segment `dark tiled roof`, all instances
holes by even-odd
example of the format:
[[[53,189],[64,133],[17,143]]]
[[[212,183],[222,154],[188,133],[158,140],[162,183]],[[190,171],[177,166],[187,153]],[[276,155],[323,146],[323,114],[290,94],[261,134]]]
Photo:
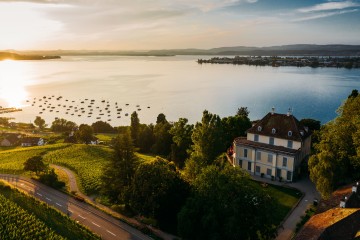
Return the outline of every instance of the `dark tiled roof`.
[[[360,227],[360,209],[338,208],[334,208],[320,214],[315,215],[306,223],[302,229],[296,236],[294,240],[317,240],[319,239],[324,240],[328,240],[343,239],[341,240],[353,239]]]
[[[297,141],[301,141],[309,136],[310,132],[292,115],[273,113],[268,113],[264,118],[257,122],[254,126],[247,130],[248,133],[258,134],[262,135],[271,136],[278,138],[293,140]],[[292,131],[292,136],[288,136],[288,131]],[[261,127],[261,131],[257,131],[259,126]],[[275,129],[275,133],[272,133],[272,129]]]
[[[26,137],[21,140],[22,143],[26,143],[37,144],[41,138],[39,137]]]
[[[257,148],[267,150],[274,152],[278,152],[295,155],[296,154],[300,151],[299,150],[287,148],[285,147],[273,145],[257,142],[247,140],[245,137],[239,137],[235,139],[234,142],[237,145],[241,145],[248,146],[253,148]]]

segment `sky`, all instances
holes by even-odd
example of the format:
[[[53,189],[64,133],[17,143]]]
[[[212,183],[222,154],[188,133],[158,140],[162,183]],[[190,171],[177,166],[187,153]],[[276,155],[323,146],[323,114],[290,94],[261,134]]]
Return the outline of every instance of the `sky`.
[[[0,0],[0,49],[33,50],[52,50],[56,49],[79,50],[137,50],[194,48],[207,49],[226,46],[274,46],[290,44],[360,44],[360,0],[181,0]]]

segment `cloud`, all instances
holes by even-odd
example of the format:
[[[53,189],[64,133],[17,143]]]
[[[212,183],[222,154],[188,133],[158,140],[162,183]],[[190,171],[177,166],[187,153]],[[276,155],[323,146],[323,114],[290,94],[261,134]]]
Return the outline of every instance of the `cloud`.
[[[340,11],[326,12],[321,13],[309,16],[307,16],[295,19],[292,21],[295,22],[305,21],[312,20],[322,18],[338,15],[349,13],[357,12],[359,10],[357,9],[354,9],[350,10],[344,10]]]
[[[330,2],[318,4],[315,5],[310,7],[301,8],[297,10],[298,12],[305,13],[317,12],[322,11],[339,10],[353,7],[357,7],[360,6],[360,4],[352,1],[343,1],[341,2]]]

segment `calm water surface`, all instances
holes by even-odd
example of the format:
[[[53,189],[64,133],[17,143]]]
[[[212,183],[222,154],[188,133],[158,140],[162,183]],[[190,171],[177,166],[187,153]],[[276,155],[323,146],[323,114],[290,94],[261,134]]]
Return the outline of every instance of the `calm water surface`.
[[[164,113],[169,121],[176,121],[180,117],[186,117],[193,123],[201,119],[202,111],[206,109],[223,117],[235,114],[238,107],[245,106],[249,107],[251,120],[261,118],[274,106],[277,112],[286,113],[289,107],[293,109],[293,114],[298,118],[315,118],[325,123],[336,116],[335,111],[354,88],[360,89],[360,70],[284,67],[264,67],[208,64],[199,65],[195,62],[199,58],[209,58],[202,56],[146,57],[71,56],[49,61],[0,61],[0,103],[2,107],[21,106],[24,111],[5,115],[14,118],[18,121],[29,122],[34,120],[37,115],[42,116],[49,125],[56,117],[63,118],[80,123],[91,123],[98,120],[109,121],[113,126],[130,124],[130,113],[137,109],[141,123],[155,122],[158,113]],[[45,96],[48,103],[38,101]],[[118,108],[122,108],[121,114],[116,113]],[[90,99],[94,99],[94,104],[90,104]],[[85,113],[81,113],[80,108],[84,108]],[[64,98],[56,100],[60,95]],[[75,107],[80,110],[75,113]]]

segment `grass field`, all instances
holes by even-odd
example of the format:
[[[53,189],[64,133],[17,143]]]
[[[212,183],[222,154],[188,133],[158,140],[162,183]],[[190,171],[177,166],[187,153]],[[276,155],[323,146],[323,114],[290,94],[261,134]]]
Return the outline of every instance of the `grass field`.
[[[43,203],[10,187],[4,183],[0,181],[0,239],[67,239],[71,240],[82,239],[101,239],[88,230],[63,214]]]
[[[296,189],[283,187],[269,184],[266,189],[270,196],[277,202],[276,206],[273,210],[273,215],[274,223],[277,227],[285,217],[298,201],[302,195],[302,193]]]

